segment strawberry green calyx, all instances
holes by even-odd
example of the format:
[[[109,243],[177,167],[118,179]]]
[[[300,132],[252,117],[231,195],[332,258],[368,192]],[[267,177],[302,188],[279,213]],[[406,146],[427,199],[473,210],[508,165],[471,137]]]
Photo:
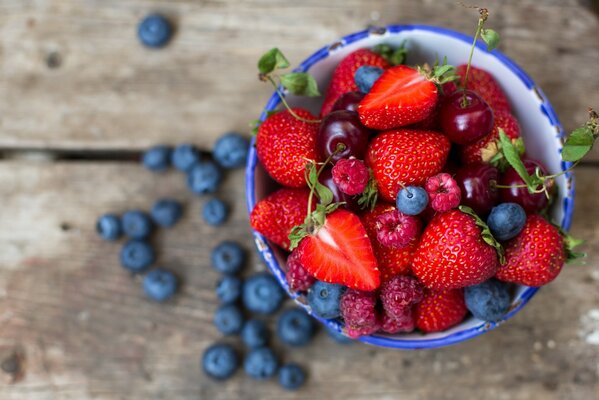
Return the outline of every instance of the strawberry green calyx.
[[[550,221],[558,230],[563,239],[565,253],[566,255],[566,264],[586,257],[588,255],[584,252],[578,252],[574,251],[575,248],[585,243],[585,241],[580,239],[575,238],[566,231],[559,226],[554,224]]]
[[[470,216],[474,219],[476,224],[481,230],[481,237],[483,241],[495,249],[500,263],[502,265],[506,264],[505,252],[503,247],[496,239],[492,234],[487,224],[476,214],[472,208],[462,205],[457,208],[462,212]]]
[[[399,47],[395,48],[390,45],[385,43],[377,45],[371,50],[380,55],[392,66],[405,64],[406,59],[408,51],[405,45],[405,40]]]
[[[360,205],[362,209],[368,209],[372,211],[376,205],[378,198],[378,193],[377,184],[372,172],[369,168],[370,177],[368,183],[366,187],[360,196],[358,200],[358,205]]]
[[[440,86],[448,82],[455,81],[460,78],[455,73],[456,68],[454,66],[447,63],[447,57],[444,57],[443,63],[439,66],[438,59],[432,67],[426,63],[421,66],[417,66],[418,72],[422,75],[428,80]]]

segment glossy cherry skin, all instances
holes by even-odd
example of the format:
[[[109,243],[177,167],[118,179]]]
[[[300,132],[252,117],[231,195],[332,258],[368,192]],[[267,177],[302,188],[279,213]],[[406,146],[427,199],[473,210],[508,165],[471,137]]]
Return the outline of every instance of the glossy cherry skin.
[[[544,193],[530,193],[526,187],[512,187],[508,189],[500,188],[499,191],[501,202],[511,202],[516,203],[522,206],[527,214],[536,213],[546,208],[548,204],[548,199]],[[525,183],[514,169],[509,167],[502,175],[499,181],[500,185],[505,186],[522,185]],[[537,167],[539,167],[542,175],[547,175],[546,169],[538,162],[534,160],[526,159],[523,162],[529,174],[533,175]]]
[[[498,169],[490,165],[484,164],[475,164],[460,168],[456,173],[454,177],[461,191],[461,204],[471,207],[483,220],[489,214],[491,210],[499,201],[499,192],[495,185],[499,180],[499,173]]]
[[[340,144],[344,146],[343,150],[335,154],[332,158],[333,163],[342,158],[348,158],[352,156],[359,159],[363,159],[367,149],[368,141],[372,131],[362,125],[358,113],[351,111],[342,110],[329,113],[321,123],[317,137],[316,143],[317,149],[324,160],[333,154]]]
[[[333,180],[331,168],[325,168],[319,176],[319,182],[329,188],[333,194],[333,202],[344,202],[346,203],[342,206],[346,209],[355,213],[359,213],[361,210],[360,204],[359,206],[358,201],[359,196],[351,196],[341,192],[334,182]]]
[[[455,92],[446,98],[441,106],[440,113],[440,122],[443,133],[453,142],[457,144],[464,145],[475,142],[490,133],[493,127],[494,121],[493,111],[490,107],[477,93],[470,90],[460,90]],[[466,99],[466,103],[464,105],[464,99]]]
[[[332,111],[344,110],[357,112],[358,106],[361,100],[364,98],[365,94],[358,91],[348,92],[343,94],[334,104],[332,108]]]

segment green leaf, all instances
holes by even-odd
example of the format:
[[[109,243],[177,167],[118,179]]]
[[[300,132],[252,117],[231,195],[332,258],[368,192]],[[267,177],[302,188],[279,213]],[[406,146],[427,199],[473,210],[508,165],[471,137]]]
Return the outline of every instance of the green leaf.
[[[504,155],[508,162],[514,169],[527,185],[529,189],[535,189],[537,185],[535,185],[533,179],[529,174],[521,159],[517,149],[513,145],[510,139],[505,133],[502,128],[499,128],[499,137],[501,145],[501,149]]]
[[[290,241],[290,248],[288,249],[292,250],[298,246],[301,241],[304,237],[308,236],[307,228],[308,227],[304,224],[296,226],[289,232],[288,238]]]
[[[504,265],[506,261],[505,256],[505,252],[502,245],[495,239],[490,230],[487,224],[476,214],[472,208],[462,205],[457,208],[464,213],[474,218],[476,224],[481,230],[481,237],[485,243],[491,246],[496,250],[497,254],[500,264]]]
[[[286,88],[291,94],[311,97],[320,96],[320,93],[316,81],[310,74],[301,72],[291,72],[293,73],[284,74],[280,76],[282,86]]]
[[[317,182],[315,189],[316,187],[317,196],[318,196],[320,200],[320,204],[326,206],[333,202],[333,194],[331,190],[327,187],[319,182]]]
[[[272,48],[264,54],[261,57],[258,62],[258,68],[260,73],[265,75],[270,73],[276,69],[283,69],[289,67],[289,62],[278,48]]]
[[[571,133],[564,143],[562,154],[562,160],[565,161],[575,162],[581,159],[592,149],[595,139],[592,130],[586,126],[584,127],[578,128]]]
[[[481,33],[481,36],[483,40],[487,45],[487,51],[491,51],[497,47],[500,41],[499,34],[495,31],[491,29],[483,29]]]
[[[371,170],[370,171],[370,177],[367,185],[363,192],[358,200],[358,205],[360,205],[362,209],[370,209],[370,210],[374,209],[378,199],[378,192],[377,185]]]

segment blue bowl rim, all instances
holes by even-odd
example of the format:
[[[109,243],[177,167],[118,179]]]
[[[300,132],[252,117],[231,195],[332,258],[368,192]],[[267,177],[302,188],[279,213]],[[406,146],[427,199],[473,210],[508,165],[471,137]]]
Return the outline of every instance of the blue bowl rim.
[[[520,297],[519,301],[499,322],[484,322],[480,325],[456,332],[440,338],[417,340],[398,339],[376,334],[359,337],[360,341],[368,344],[385,347],[401,349],[421,349],[442,347],[462,342],[476,337],[496,328],[511,318],[523,308],[537,292],[540,288],[532,287],[527,287]],[[317,62],[329,56],[330,51],[340,48],[373,35],[381,35],[387,32],[395,34],[401,32],[415,30],[421,30],[440,34],[471,43],[474,38],[460,32],[441,27],[419,24],[409,24],[405,25],[388,25],[382,28],[371,28],[346,35],[338,42],[322,47],[302,62],[294,71],[299,72],[305,72]],[[535,89],[542,101],[541,108],[545,115],[556,129],[559,137],[563,137],[564,130],[551,104],[543,92],[520,66],[498,50],[488,51],[483,43],[479,41],[476,47],[481,51],[491,54],[502,63],[530,89]],[[307,305],[297,300],[300,296],[296,293],[289,290],[284,273],[277,261],[266,239],[256,231],[252,230],[260,256],[288,294],[293,299],[311,315],[330,329],[340,332],[340,325],[337,321],[323,319],[313,314]],[[246,201],[249,214],[256,204],[255,195],[254,174],[257,163],[257,156],[255,148],[255,138],[252,138],[246,169]],[[565,174],[568,189],[562,205],[563,209],[563,216],[561,227],[568,231],[572,221],[575,193],[574,175],[570,172]],[[260,122],[266,119],[268,111],[275,110],[281,101],[277,93],[273,93],[260,116]],[[567,169],[572,163],[561,162],[562,171]],[[560,145],[557,150],[561,152]],[[259,247],[258,243],[264,244]]]

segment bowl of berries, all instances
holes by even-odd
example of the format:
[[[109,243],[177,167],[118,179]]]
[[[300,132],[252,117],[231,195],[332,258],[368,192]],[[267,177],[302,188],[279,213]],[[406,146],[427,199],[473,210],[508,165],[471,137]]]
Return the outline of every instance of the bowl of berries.
[[[393,25],[354,33],[331,45],[323,47],[290,72],[284,71],[290,64],[276,47],[258,61],[259,78],[274,85],[275,91],[257,122],[246,170],[247,205],[257,249],[271,272],[294,300],[332,330],[373,345],[404,349],[441,347],[467,340],[491,330],[518,313],[540,287],[556,279],[566,261],[578,257],[571,249],[580,242],[568,235],[574,204],[574,184],[571,168],[587,153],[599,131],[597,115],[592,111],[590,121],[567,138],[548,100],[531,78],[509,58],[495,49],[498,33],[485,27],[488,12],[481,8],[475,38],[443,28],[423,25]]]

